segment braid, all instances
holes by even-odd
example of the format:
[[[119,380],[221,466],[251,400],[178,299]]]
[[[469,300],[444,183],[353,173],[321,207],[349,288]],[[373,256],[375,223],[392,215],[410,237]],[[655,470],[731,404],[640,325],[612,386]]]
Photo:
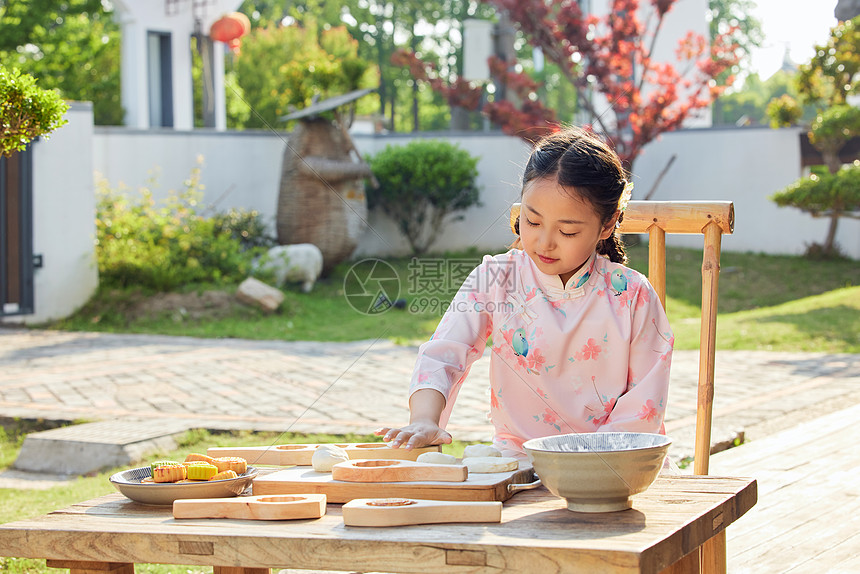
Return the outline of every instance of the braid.
[[[611,261],[616,263],[625,264],[627,263],[627,257],[625,249],[619,233],[614,232],[609,238],[599,241],[596,247],[598,254],[606,256]]]

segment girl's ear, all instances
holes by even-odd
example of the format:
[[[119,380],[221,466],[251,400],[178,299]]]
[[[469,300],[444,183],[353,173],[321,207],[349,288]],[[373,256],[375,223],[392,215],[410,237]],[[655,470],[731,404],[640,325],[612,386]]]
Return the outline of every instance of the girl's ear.
[[[515,235],[520,235],[519,226],[519,220],[521,208],[521,203],[515,203],[511,206],[510,215],[510,225],[511,229]]]
[[[600,240],[604,240],[609,238],[615,232],[620,220],[621,216],[621,211],[617,210],[613,216],[606,224],[601,231],[599,238]]]

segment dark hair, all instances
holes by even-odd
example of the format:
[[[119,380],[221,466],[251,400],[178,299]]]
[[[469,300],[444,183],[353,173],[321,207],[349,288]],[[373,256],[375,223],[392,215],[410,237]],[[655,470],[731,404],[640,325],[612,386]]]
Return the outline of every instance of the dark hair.
[[[595,134],[580,128],[572,127],[545,137],[535,145],[524,171],[523,187],[533,180],[546,177],[555,178],[560,185],[572,190],[579,196],[591,204],[603,225],[609,222],[619,208],[619,201],[627,183],[624,170],[617,154]],[[627,257],[618,233],[614,231],[610,237],[597,243],[597,252],[608,257],[612,262],[626,263]],[[619,214],[619,223],[623,214]]]

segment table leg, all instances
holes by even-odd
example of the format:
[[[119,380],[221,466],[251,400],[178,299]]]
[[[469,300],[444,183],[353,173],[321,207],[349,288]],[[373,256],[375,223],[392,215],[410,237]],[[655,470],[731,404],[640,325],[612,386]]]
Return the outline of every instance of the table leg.
[[[134,563],[107,562],[85,561],[63,560],[57,560],[47,559],[46,566],[52,568],[68,568],[71,574],[134,574]]]
[[[660,574],[700,574],[700,560],[701,548],[697,548],[660,572]]]
[[[251,568],[233,567],[213,566],[213,574],[270,574],[270,568]]]
[[[727,568],[726,531],[723,530],[705,542],[702,547],[702,553],[701,570],[703,574],[727,574]]]

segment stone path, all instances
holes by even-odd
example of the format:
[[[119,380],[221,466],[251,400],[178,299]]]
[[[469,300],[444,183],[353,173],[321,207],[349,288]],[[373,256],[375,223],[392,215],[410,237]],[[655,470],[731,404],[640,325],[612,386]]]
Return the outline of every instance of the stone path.
[[[386,340],[334,343],[263,341],[69,332],[0,328],[0,417],[62,421],[143,420],[157,426],[168,422],[197,428],[336,433],[369,433],[383,424],[405,424],[408,415],[406,393],[416,351],[415,347],[400,347]],[[860,402],[860,355],[722,351],[717,354],[714,417],[712,443],[730,439],[742,429],[748,441]],[[695,428],[697,352],[677,351],[674,357],[666,430],[675,440],[670,455],[676,460],[692,454]],[[490,441],[491,427],[487,420],[488,358],[476,362],[469,380],[461,391],[449,427],[457,439]]]

